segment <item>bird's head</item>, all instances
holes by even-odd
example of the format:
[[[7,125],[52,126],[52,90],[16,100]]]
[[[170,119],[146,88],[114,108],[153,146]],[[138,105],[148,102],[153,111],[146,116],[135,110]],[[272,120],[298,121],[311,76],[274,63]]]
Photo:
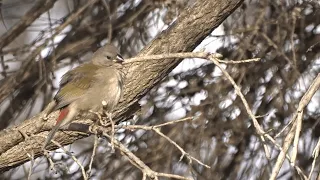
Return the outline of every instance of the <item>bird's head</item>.
[[[110,44],[108,44],[98,49],[94,54],[92,58],[92,63],[98,65],[111,65],[115,63],[119,63],[121,64],[124,60],[122,57],[119,53],[116,47]]]

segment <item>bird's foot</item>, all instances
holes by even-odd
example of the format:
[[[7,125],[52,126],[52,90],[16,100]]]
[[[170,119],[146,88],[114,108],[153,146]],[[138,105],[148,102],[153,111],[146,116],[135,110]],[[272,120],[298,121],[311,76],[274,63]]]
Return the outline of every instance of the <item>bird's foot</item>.
[[[109,112],[107,113],[106,113],[108,120],[109,122],[110,120],[111,125],[113,123],[112,116],[113,118],[113,114]]]
[[[89,112],[94,114],[97,115],[98,118],[100,122],[103,121],[102,114],[98,112],[90,110],[89,111]]]
[[[101,118],[103,119],[99,119],[101,120],[99,121],[102,126],[106,127],[108,124],[108,120],[105,118]]]
[[[98,135],[98,132],[96,124],[93,124],[89,126],[89,130],[88,131],[93,134]]]
[[[100,119],[100,123],[101,125],[106,127],[107,126],[111,124],[111,126],[114,132],[114,125],[115,127],[113,120],[112,121],[113,114],[109,112],[108,112],[104,114],[108,117],[106,118],[98,118]]]
[[[103,114],[104,116],[103,118],[101,114],[99,114],[99,121],[101,125],[105,127],[109,125],[111,122],[111,125],[113,121],[112,120],[112,113],[107,113]],[[106,114],[107,117],[105,117]]]
[[[93,111],[90,110],[89,112],[96,114],[98,116],[100,124],[105,127],[109,125],[110,123],[111,125],[111,146],[113,151],[114,149],[114,139],[115,129],[115,125],[112,119],[113,114],[109,112],[105,113],[107,116],[107,118],[103,118],[101,113],[100,113]],[[92,129],[89,129],[90,132],[94,132],[97,130],[90,128]]]

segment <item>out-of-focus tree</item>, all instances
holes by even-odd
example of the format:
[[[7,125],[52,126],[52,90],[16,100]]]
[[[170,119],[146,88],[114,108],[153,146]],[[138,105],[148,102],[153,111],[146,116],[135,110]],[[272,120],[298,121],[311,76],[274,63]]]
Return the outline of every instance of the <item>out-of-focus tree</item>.
[[[133,119],[137,125],[151,126],[189,117],[193,119],[161,127],[161,132],[170,138],[172,143],[151,130],[119,130],[116,134],[117,139],[154,171],[179,175],[193,179],[268,179],[276,175],[279,179],[314,179],[319,176],[319,162],[313,151],[319,150],[317,130],[320,118],[320,97],[319,90],[313,97],[302,113],[297,111],[300,101],[316,78],[320,71],[320,2],[314,1],[246,0],[221,25],[222,33],[213,32],[203,41],[197,41],[194,45],[186,44],[186,48],[180,51],[191,51],[197,46],[208,51],[216,48],[226,61],[237,61],[255,58],[262,58],[257,62],[223,65],[226,70],[240,88],[243,95],[263,130],[274,142],[258,132],[242,100],[233,86],[216,65],[208,61],[199,64],[189,60],[184,61],[170,74],[166,73],[177,65],[179,61],[164,71],[164,79],[155,85],[140,101],[141,107],[130,106],[132,112],[138,111]],[[105,42],[111,42],[119,47],[122,54],[126,57],[132,57],[139,53],[145,46],[149,46],[140,56],[148,54],[148,50],[153,48],[151,40],[157,37],[162,30],[180,25],[179,16],[188,17],[184,14],[199,1],[168,0],[138,1],[131,0],[97,1],[74,1],[56,0],[20,1],[16,0],[1,2],[2,34],[0,38],[1,57],[0,96],[0,128],[4,129],[14,125],[40,112],[51,100],[56,91],[58,78],[65,71],[87,60],[92,52]],[[63,152],[52,155],[56,173],[48,169],[51,163],[42,157],[20,166],[10,170],[0,175],[1,179],[15,179],[23,177],[46,179],[78,179],[83,175],[77,163],[69,155]],[[103,139],[98,144],[91,170],[91,176],[100,179],[142,179],[144,174]],[[90,160],[93,150],[93,138],[89,137],[78,141],[71,145],[71,152],[80,162],[85,170],[89,169]],[[287,158],[281,166],[280,173],[276,172],[280,152],[279,147],[285,148],[285,140],[292,130],[298,146],[291,145],[287,154],[290,159],[296,157],[291,153],[297,150],[296,160],[292,164]],[[299,132],[298,119],[291,121],[297,112],[303,115]],[[194,161],[190,162],[189,156],[195,157],[211,168],[208,168]],[[158,54],[169,51],[171,47],[162,46]],[[182,156],[181,152],[172,142],[176,143],[187,153]],[[5,161],[0,152],[0,168],[4,167]],[[132,123],[130,114],[125,122]],[[11,131],[2,130],[0,136]],[[270,151],[270,158],[266,157],[266,151]],[[192,32],[197,29],[187,29]],[[161,34],[166,37],[165,31]]]

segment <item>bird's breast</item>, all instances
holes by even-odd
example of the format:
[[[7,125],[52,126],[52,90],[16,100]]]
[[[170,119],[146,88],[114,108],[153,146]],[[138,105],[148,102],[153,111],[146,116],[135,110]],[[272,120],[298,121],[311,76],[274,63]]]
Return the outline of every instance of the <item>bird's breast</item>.
[[[93,85],[88,92],[88,97],[85,101],[89,102],[90,106],[91,106],[89,110],[98,111],[102,110],[102,101],[106,102],[105,108],[107,111],[111,111],[118,103],[122,95],[123,78],[118,71],[111,69],[112,70],[108,69],[104,71],[103,71],[98,74],[96,78],[98,81],[93,84]]]

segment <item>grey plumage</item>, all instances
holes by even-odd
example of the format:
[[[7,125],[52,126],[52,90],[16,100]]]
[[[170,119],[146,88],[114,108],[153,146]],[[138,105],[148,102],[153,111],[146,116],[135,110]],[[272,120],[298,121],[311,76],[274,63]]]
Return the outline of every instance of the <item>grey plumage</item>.
[[[56,125],[49,134],[45,144],[45,146],[50,142],[56,132],[60,127],[70,123],[80,111],[92,111],[101,113],[103,108],[102,101],[106,102],[105,109],[106,111],[111,112],[118,103],[122,94],[124,75],[122,71],[122,59],[117,50],[113,45],[109,44],[103,47],[102,47],[95,52],[90,62],[85,64],[83,64],[64,74],[60,82],[60,88],[54,99],[55,105],[52,109],[52,111],[56,110],[60,110],[60,114],[57,120]]]

